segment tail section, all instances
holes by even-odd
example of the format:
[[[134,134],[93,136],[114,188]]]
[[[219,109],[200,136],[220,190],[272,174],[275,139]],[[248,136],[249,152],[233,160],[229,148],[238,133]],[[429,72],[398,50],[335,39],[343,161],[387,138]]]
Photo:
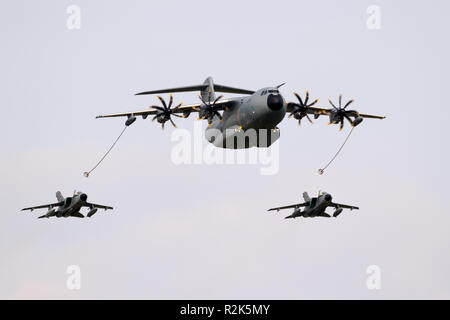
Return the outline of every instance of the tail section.
[[[310,198],[307,192],[304,192],[303,195],[303,199],[304,197],[305,202],[309,202],[310,200]]]
[[[61,202],[65,200],[65,199],[60,191],[57,191],[56,193],[56,197],[59,203],[60,202]]]
[[[200,93],[203,100],[207,102],[211,102],[215,100],[215,94],[214,85],[212,77],[208,77],[204,82],[205,87],[201,89]]]

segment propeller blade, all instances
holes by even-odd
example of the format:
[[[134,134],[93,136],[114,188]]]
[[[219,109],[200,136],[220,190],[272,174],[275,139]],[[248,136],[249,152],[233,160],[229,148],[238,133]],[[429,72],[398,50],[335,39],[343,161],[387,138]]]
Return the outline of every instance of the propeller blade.
[[[333,108],[337,110],[337,108],[336,107],[330,99],[328,99],[329,103],[331,104]]]
[[[173,96],[174,95],[170,94],[170,98],[168,108],[170,109],[172,105],[173,101]]]
[[[199,94],[198,96],[201,101],[204,105],[208,105],[207,104],[204,100],[202,96]]]
[[[221,114],[216,110],[215,109],[214,114],[216,114],[222,122],[223,118]]]
[[[319,100],[320,99],[316,99],[315,101],[308,105],[306,106],[309,107],[310,107],[316,104]]]
[[[171,118],[169,118],[169,120],[174,127],[177,128],[176,124],[175,124]]]
[[[353,99],[349,101],[345,104],[344,109],[349,105],[355,101]]]
[[[340,122],[340,126],[339,130],[342,131],[344,124],[344,122],[342,118]]]
[[[304,105],[307,105],[307,103],[309,99],[309,92],[310,91],[306,90],[306,95]]]
[[[162,107],[156,106],[151,106],[151,108],[153,108],[157,110],[163,111],[164,112],[165,111]]]
[[[164,109],[167,109],[167,106],[164,100],[161,96],[158,96],[156,97],[160,100],[164,107]]]
[[[214,106],[218,100],[219,101],[222,97],[223,99],[223,95],[220,95],[219,97],[214,100],[213,105]]]
[[[313,124],[314,123],[310,118],[308,114],[306,114],[306,116],[310,123]]]
[[[350,117],[346,115],[343,116],[349,121],[352,126],[354,126],[354,124]]]
[[[304,105],[302,100],[300,96],[295,92],[294,93],[295,97],[296,96],[300,103],[300,106],[303,106]]]
[[[165,126],[165,122],[162,122],[162,130],[164,130]]]
[[[342,95],[342,94],[339,94],[339,106],[341,109]]]
[[[158,116],[159,115],[155,115],[152,119],[152,122],[155,121]]]

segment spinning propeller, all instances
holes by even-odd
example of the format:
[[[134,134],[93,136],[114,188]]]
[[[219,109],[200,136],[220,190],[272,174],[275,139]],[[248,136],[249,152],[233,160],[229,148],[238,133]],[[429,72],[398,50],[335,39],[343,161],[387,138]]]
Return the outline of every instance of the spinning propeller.
[[[160,123],[162,124],[162,128],[164,131],[165,122],[170,121],[172,125],[176,128],[178,128],[177,127],[171,118],[172,115],[178,117],[183,117],[181,116],[173,113],[183,104],[181,103],[172,109],[173,99],[173,97],[171,93],[168,107],[165,101],[162,97],[158,96],[158,98],[161,102],[163,106],[164,107],[154,106],[151,107],[159,111],[157,113],[152,119],[152,121],[156,120]]]
[[[310,92],[306,91],[306,95],[304,103],[303,101],[299,95],[295,92],[294,91],[294,95],[298,98],[299,104],[294,104],[294,108],[293,110],[288,117],[289,118],[293,117],[298,120],[298,124],[301,125],[301,121],[303,117],[306,117],[312,125],[313,122],[307,113],[308,107],[310,107],[314,105],[318,102],[319,99],[317,99],[311,103],[309,105],[308,103],[309,97],[309,93]]]
[[[342,94],[340,94],[339,97],[339,108],[336,107],[330,99],[328,99],[329,103],[331,104],[334,109],[331,110],[330,119],[330,123],[340,123],[340,129],[338,130],[342,130],[344,125],[344,118],[349,121],[352,126],[355,126],[359,124],[362,120],[361,116],[360,118],[358,112],[354,110],[344,110],[355,100],[349,100],[342,108]],[[351,120],[350,116],[354,116],[355,117],[355,121]]]
[[[223,97],[222,95],[218,97],[211,103],[210,96],[211,98],[211,92],[209,92],[208,97],[208,101],[205,101],[201,95],[198,95],[200,100],[202,101],[203,105],[199,107],[199,119],[206,119],[208,120],[208,124],[211,124],[213,120],[214,116],[218,116],[221,122],[223,119],[222,115],[218,112],[218,111],[220,107],[215,104]]]

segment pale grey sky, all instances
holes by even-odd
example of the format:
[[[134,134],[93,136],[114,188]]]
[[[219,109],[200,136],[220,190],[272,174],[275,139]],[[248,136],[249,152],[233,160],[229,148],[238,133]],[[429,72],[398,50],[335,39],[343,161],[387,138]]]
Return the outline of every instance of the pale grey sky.
[[[0,228],[0,298],[139,298],[194,298],[335,299],[450,298],[449,253],[448,142],[450,49],[448,11],[450,7],[447,1],[276,1],[76,1],[1,1],[0,6],[0,75],[1,137],[0,197],[3,207]],[[293,91],[304,92],[307,88],[325,107],[327,98],[337,99],[339,93],[356,100],[355,106],[362,112],[386,115],[387,120],[365,120],[355,131],[341,155],[323,177],[316,174],[341,144],[349,127],[343,133],[323,119],[298,127],[294,120],[285,120],[280,124],[280,172],[274,176],[261,176],[256,165],[175,165],[170,161],[172,127],[163,132],[158,124],[138,119],[101,167],[87,180],[81,173],[93,166],[123,127],[123,119],[93,119],[97,114],[136,110],[156,102],[156,97],[132,95],[139,91],[200,83],[209,75],[218,83],[252,89],[288,82],[281,91],[291,101]],[[87,192],[91,201],[115,206],[112,213],[99,212],[91,219],[36,219],[39,213],[21,213],[20,208],[54,201],[56,189],[70,195],[75,188]],[[362,210],[344,213],[337,219],[308,219],[284,220],[282,214],[266,213],[268,207],[300,201],[303,190],[315,194],[320,189],[332,193],[336,201],[358,205]],[[73,264],[81,266],[81,291],[71,291],[66,288],[66,267]],[[366,267],[376,264],[381,268],[381,290],[366,289]],[[66,29],[67,7],[73,3],[81,8],[81,30]],[[366,7],[374,4],[381,8],[381,30],[368,30]],[[175,94],[176,101],[197,102],[196,93]],[[176,122],[182,128],[193,129],[194,117]]]

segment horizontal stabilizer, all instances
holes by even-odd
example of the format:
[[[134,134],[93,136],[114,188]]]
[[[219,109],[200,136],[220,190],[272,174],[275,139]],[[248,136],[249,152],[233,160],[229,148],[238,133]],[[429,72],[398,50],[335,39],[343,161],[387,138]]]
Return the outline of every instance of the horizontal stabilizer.
[[[155,94],[168,93],[181,92],[198,91],[202,91],[208,88],[208,84],[202,84],[200,85],[188,86],[164,89],[137,93],[136,95],[144,95]],[[221,92],[241,94],[253,94],[255,91],[226,86],[217,84],[214,84],[214,91]]]

